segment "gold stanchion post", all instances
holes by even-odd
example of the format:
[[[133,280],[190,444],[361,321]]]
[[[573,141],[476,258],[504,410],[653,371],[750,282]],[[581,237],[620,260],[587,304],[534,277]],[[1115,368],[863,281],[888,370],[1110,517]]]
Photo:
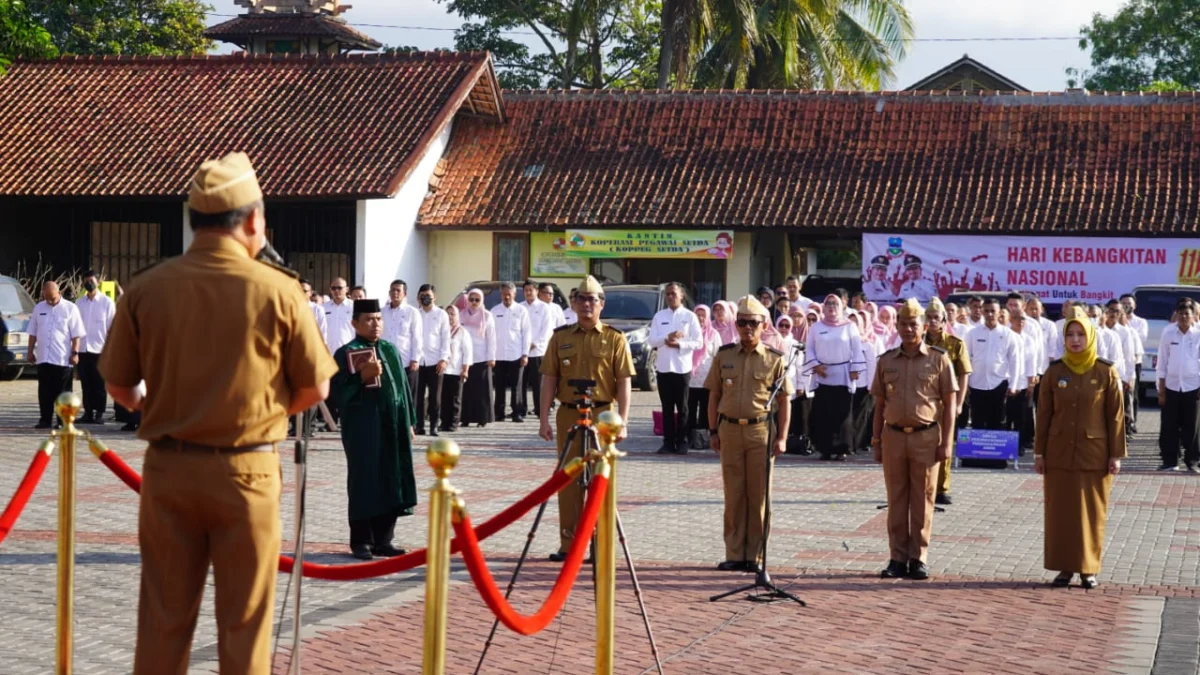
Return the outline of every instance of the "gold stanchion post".
[[[445,439],[439,439],[432,442],[427,449],[427,460],[438,479],[430,491],[430,509],[426,579],[423,662],[422,675],[443,675],[445,667],[446,634],[448,618],[448,596],[450,553],[450,519],[452,506],[456,493],[448,481],[448,476],[456,466],[461,452],[457,442]]]
[[[75,420],[82,406],[81,396],[72,392],[60,394],[56,402],[56,412],[63,422],[63,429],[57,433],[61,447],[59,473],[57,576],[56,651],[56,672],[60,675],[70,675],[73,671],[74,572],[75,568],[75,504],[76,482],[75,474],[76,440],[84,434],[75,427]]]
[[[625,423],[618,413],[610,410],[601,414],[597,420],[597,430],[603,446],[602,455],[596,465],[596,474],[608,477],[608,486],[597,522],[595,561],[596,638],[595,671],[597,675],[612,675],[614,666],[616,568],[616,475],[617,459],[621,454],[615,446],[616,439]]]

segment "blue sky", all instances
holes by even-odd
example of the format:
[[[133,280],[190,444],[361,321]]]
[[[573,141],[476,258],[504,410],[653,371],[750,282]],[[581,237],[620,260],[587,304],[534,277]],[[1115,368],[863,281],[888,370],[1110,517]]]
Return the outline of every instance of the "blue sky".
[[[908,0],[907,5],[915,23],[918,38],[1042,36],[1077,36],[1080,28],[1095,12],[1110,15],[1122,4],[1121,0],[1009,0],[1005,2],[978,0]],[[898,65],[896,80],[891,88],[902,88],[960,57],[965,53],[1030,89],[1052,91],[1065,89],[1064,68],[1071,66],[1085,68],[1089,61],[1074,40],[1049,42],[962,42],[948,43],[920,42],[913,44],[909,56]],[[435,0],[349,0],[353,7],[344,16],[350,23],[422,26],[454,29],[462,19],[446,12],[446,5]],[[453,47],[453,32],[417,30],[363,26],[362,30],[385,44],[411,45],[426,49]],[[235,9],[231,0],[215,0],[215,12],[234,14]],[[210,17],[210,23],[225,19]]]

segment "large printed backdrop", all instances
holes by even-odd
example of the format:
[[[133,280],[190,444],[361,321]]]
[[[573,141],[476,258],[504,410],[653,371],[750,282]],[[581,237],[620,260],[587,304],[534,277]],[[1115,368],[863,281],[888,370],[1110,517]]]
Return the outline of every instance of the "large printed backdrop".
[[[862,251],[864,290],[872,301],[890,302],[915,297],[926,303],[934,292],[943,299],[952,292],[1028,290],[1049,302],[1061,302],[1068,299],[1097,302],[1116,297],[1141,284],[1179,284],[1200,285],[1200,240],[1176,239],[941,235],[909,235],[863,234]],[[920,269],[905,271],[905,258],[911,255],[921,259]],[[872,269],[871,261],[882,255],[889,261],[886,271]]]

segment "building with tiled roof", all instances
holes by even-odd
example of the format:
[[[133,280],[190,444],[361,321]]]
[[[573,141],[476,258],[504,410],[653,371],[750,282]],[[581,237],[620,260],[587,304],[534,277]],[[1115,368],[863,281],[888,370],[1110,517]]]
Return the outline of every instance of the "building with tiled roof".
[[[237,0],[237,4],[248,8],[247,12],[234,18],[210,27],[204,31],[204,36],[214,40],[233,44],[252,54],[282,54],[335,56],[353,51],[376,51],[383,45],[351,26],[339,15],[350,8],[336,0]]]
[[[228,56],[188,58],[74,58],[16,63],[0,79],[0,206],[5,222],[0,268],[12,272],[20,261],[31,268],[39,256],[58,269],[102,269],[119,279],[163,256],[179,254],[190,239],[183,206],[188,180],[202,161],[238,150],[250,153],[266,196],[268,222],[276,249],[319,285],[338,275],[357,279],[381,291],[398,275],[425,276],[424,236],[414,233],[415,215],[456,121],[473,116],[497,124],[505,119],[501,97],[488,54],[416,53],[337,57]]]

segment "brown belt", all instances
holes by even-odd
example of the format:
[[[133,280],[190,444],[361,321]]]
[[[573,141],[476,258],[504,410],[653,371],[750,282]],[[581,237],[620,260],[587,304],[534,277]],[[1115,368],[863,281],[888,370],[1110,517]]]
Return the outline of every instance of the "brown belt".
[[[937,425],[937,423],[929,423],[929,424],[910,426],[903,426],[891,424],[886,425],[893,430],[907,434],[917,433],[931,428]]]
[[[276,444],[272,443],[233,447],[222,447],[191,443],[168,437],[150,442],[150,447],[157,450],[188,452],[203,452],[217,454],[231,454],[253,452],[263,452],[274,451]]]
[[[592,406],[594,408],[599,408],[608,406],[612,405],[610,401],[593,401]],[[564,407],[570,409],[578,409],[577,405],[573,403],[569,403],[559,402]]]
[[[744,419],[734,418],[728,417],[722,414],[719,417],[721,421],[727,422],[741,426],[756,425],[765,422],[769,419],[769,415],[764,415],[759,417]]]

